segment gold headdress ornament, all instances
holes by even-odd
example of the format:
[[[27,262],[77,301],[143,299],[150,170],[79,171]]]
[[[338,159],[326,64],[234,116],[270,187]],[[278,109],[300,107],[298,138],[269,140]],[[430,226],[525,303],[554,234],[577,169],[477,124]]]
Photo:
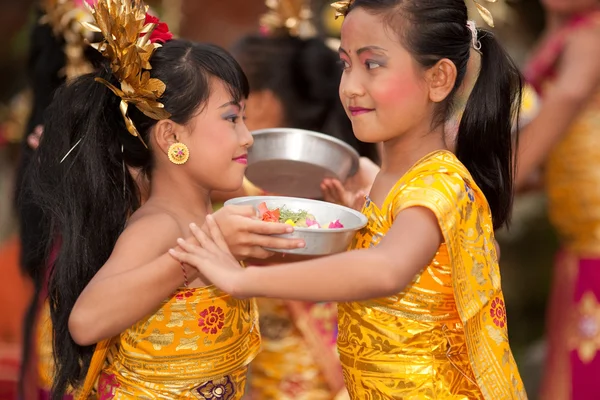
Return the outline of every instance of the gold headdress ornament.
[[[311,38],[317,36],[317,30],[313,22],[313,14],[311,10],[309,0],[266,0],[266,5],[270,10],[262,16],[260,20],[261,31],[266,34],[270,34],[276,31],[285,31],[291,36],[298,37],[305,39]]]
[[[77,5],[74,0],[45,0],[40,3],[41,7],[45,14],[40,20],[40,24],[48,24],[52,29],[55,36],[64,38],[65,42],[65,46],[64,50],[66,58],[66,67],[58,73],[65,75],[68,80],[93,71],[93,67],[86,58],[84,54],[84,50],[87,45],[86,40],[90,40],[92,36],[91,32],[87,31],[82,25],[83,22],[91,22],[92,18],[89,12],[81,6]]]
[[[82,23],[86,28],[93,32],[97,32],[103,34],[103,42],[90,44],[104,56],[110,60],[112,72],[122,86],[118,88],[100,77],[95,80],[102,83],[121,98],[120,109],[129,133],[138,138],[147,147],[127,113],[129,104],[133,104],[143,113],[150,118],[157,120],[168,119],[170,115],[158,100],[165,91],[165,85],[161,80],[149,77],[151,66],[149,61],[155,49],[162,46],[158,43],[152,43],[150,37],[156,25],[155,23],[146,23],[146,15],[148,8],[141,0],[98,0],[95,6],[88,6],[96,23]]]
[[[336,11],[335,18],[344,17],[348,12],[349,8],[353,2],[353,0],[345,0],[343,1],[338,1],[331,4],[331,5]],[[482,18],[490,27],[494,27],[494,23],[492,15],[488,9],[482,5],[480,3],[478,0],[472,0]],[[485,0],[488,2],[493,3],[498,0]]]

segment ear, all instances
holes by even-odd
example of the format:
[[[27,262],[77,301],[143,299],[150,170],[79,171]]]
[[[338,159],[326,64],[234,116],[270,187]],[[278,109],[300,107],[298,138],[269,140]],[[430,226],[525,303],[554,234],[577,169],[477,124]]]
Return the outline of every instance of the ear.
[[[443,59],[438,62],[426,72],[426,79],[429,85],[429,97],[432,102],[439,103],[445,100],[452,91],[456,82],[457,74],[456,65],[448,59]]]
[[[165,154],[167,154],[169,148],[172,144],[180,141],[180,137],[182,132],[182,126],[169,119],[165,119],[157,122],[153,129],[153,136],[156,148],[156,149],[161,151]]]

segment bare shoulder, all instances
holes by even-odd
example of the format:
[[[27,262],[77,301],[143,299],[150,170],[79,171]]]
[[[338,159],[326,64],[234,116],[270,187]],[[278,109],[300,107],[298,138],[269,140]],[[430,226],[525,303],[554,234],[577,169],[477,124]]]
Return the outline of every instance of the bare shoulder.
[[[116,242],[114,249],[109,259],[98,274],[109,274],[118,273],[133,269],[150,262],[164,254],[171,248],[176,246],[176,238],[183,237],[184,233],[175,217],[165,212],[141,210],[141,213],[133,215]]]
[[[570,35],[564,52],[561,57],[559,68],[559,78],[556,86],[562,91],[563,97],[566,101],[570,101],[571,98],[585,101],[595,92],[600,81],[600,25],[582,27]]]

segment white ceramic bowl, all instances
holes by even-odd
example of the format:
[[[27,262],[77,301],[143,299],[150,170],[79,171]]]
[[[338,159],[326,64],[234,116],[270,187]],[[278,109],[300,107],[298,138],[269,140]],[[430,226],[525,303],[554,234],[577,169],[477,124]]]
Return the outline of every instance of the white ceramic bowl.
[[[272,196],[251,196],[227,200],[224,205],[251,205],[256,207],[264,201],[269,209],[280,208],[284,206],[288,209],[294,211],[304,210],[313,215],[320,224],[328,224],[332,221],[339,220],[345,228],[331,229],[318,229],[295,227],[294,233],[281,235],[278,237],[291,238],[299,238],[304,240],[306,244],[305,248],[287,250],[267,249],[267,250],[285,253],[307,255],[327,255],[346,251],[356,232],[367,225],[367,218],[361,213],[349,208],[326,202],[301,198]]]

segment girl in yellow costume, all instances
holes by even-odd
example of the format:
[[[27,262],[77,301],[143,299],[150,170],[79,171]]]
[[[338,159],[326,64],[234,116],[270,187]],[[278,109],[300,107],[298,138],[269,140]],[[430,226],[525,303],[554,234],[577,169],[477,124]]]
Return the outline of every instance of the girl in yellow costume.
[[[366,228],[358,233],[348,253],[275,267],[242,269],[232,259],[216,225],[209,219],[212,239],[198,229],[193,230],[201,246],[181,243],[183,250],[171,249],[172,256],[198,268],[204,276],[229,293],[242,298],[254,296],[278,297],[309,301],[340,301],[338,345],[346,383],[351,399],[525,399],[526,395],[508,341],[506,316],[493,231],[507,222],[512,204],[512,125],[514,109],[521,91],[519,72],[490,32],[479,30],[467,19],[467,7],[462,0],[359,0],[335,4],[345,18],[341,35],[340,57],[345,65],[339,92],[358,139],[384,143],[383,165],[363,210],[370,220]],[[466,107],[458,133],[456,156],[446,149],[443,123],[451,114],[453,96],[464,78],[469,57],[477,51],[482,53],[481,70]]]
[[[235,190],[242,185],[248,147],[253,139],[243,123],[244,101],[249,91],[245,75],[230,55],[218,47],[173,39],[166,26],[147,14],[142,1],[98,0],[92,9],[94,23],[85,26],[102,35],[102,41],[94,45],[106,58],[95,73],[84,75],[59,90],[48,110],[44,134],[29,172],[34,200],[50,217],[52,230],[59,236],[56,258],[50,265],[48,288],[56,365],[52,395],[55,399],[72,390],[77,398],[161,398],[240,399],[244,394],[246,367],[258,351],[260,340],[253,301],[237,300],[207,284],[188,266],[176,262],[165,253],[179,237],[189,235],[189,222],[203,223],[206,215],[211,212],[210,197],[211,190]],[[274,234],[291,231],[282,224],[271,225],[254,220],[252,207],[226,207],[214,215],[230,236],[230,244],[236,253],[263,259],[270,254],[261,247],[296,247],[300,243],[259,235],[255,232]],[[151,183],[147,198],[143,194],[132,171],[140,171]],[[48,237],[45,242],[49,258],[56,237]]]

